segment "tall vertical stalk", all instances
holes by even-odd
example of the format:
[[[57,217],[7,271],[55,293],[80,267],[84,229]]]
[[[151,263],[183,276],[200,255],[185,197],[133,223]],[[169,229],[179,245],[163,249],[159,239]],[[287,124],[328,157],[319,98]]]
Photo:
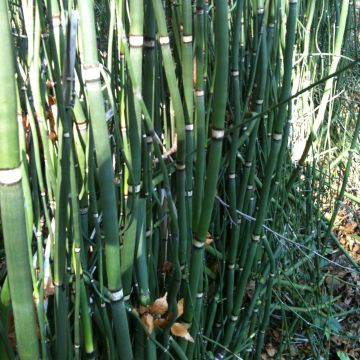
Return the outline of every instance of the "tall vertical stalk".
[[[108,141],[108,132],[105,120],[105,112],[102,92],[98,57],[96,49],[96,38],[94,16],[92,5],[92,1],[80,1],[79,5],[81,37],[83,50],[83,56],[82,63],[83,75],[86,85],[86,92],[89,106],[90,122],[92,128],[96,153],[97,166],[103,180],[99,183],[100,191],[100,201],[103,212],[103,217],[105,241],[105,255],[107,282],[111,295],[111,307],[114,323],[117,350],[121,358],[126,359],[132,358],[132,351],[128,328],[128,324],[123,299],[123,293],[120,270],[120,253],[119,242],[118,219],[115,199],[114,178],[112,163],[112,158]]]
[[[22,189],[22,174],[20,166],[20,161],[17,114],[17,104],[16,100],[14,59],[7,3],[4,1],[0,3],[0,33],[3,49],[8,56],[2,56],[0,62],[0,104],[1,110],[0,121],[0,203],[1,219],[7,263],[7,268],[11,298],[11,302],[14,315],[15,327],[19,356],[23,359],[38,359],[39,353],[38,341],[36,330],[35,314],[32,293],[32,283],[31,279],[24,202],[24,195]]]
[[[203,269],[202,264],[204,253],[204,246],[210,222],[215,196],[221,157],[222,142],[224,134],[224,120],[227,96],[228,76],[228,64],[229,36],[227,27],[228,7],[227,3],[220,1],[216,1],[215,24],[216,62],[216,70],[214,98],[211,126],[212,124],[211,143],[209,153],[209,159],[206,171],[206,178],[204,192],[206,195],[202,200],[201,210],[198,223],[194,229],[190,267],[191,276],[189,289],[186,295],[184,313],[183,318],[186,323],[191,323],[193,318],[193,308],[199,283],[202,277],[202,273]]]

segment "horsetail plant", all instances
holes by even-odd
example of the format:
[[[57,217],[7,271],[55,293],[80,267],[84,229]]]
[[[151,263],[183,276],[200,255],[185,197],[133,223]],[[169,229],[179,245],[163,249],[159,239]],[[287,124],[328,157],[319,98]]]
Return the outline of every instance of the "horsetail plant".
[[[349,1],[263,0],[163,2],[159,0],[86,0],[78,1],[44,0],[29,1],[18,0],[0,2],[0,29],[4,51],[0,64],[0,359],[62,359],[261,359],[271,338],[268,328],[283,329],[277,348],[279,358],[288,356],[294,336],[305,328],[311,347],[307,356],[330,358],[331,351],[323,334],[329,331],[339,336],[349,336],[341,326],[329,330],[329,324],[353,312],[341,309],[326,284],[329,276],[335,274],[326,264],[358,274],[359,268],[332,231],[345,197],[357,203],[356,185],[349,191],[345,184],[354,184],[351,160],[357,164],[358,117],[354,116],[356,105],[348,106],[348,89],[338,95],[339,87],[348,73],[355,72],[358,59],[348,44],[357,37],[356,10]],[[344,264],[329,253],[329,246],[338,247],[350,265]],[[341,184],[336,187],[337,169],[345,170]],[[333,204],[325,189],[339,192]],[[330,202],[331,216],[323,213]]]

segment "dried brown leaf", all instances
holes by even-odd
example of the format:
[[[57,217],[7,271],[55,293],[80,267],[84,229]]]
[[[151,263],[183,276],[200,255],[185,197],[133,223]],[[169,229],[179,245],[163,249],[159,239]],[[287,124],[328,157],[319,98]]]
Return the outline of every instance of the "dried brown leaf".
[[[206,237],[205,243],[206,245],[210,245],[213,241],[213,239],[210,233],[208,231],[207,235],[207,239]]]
[[[347,234],[352,234],[356,228],[357,226],[356,222],[351,222],[353,223],[347,223],[344,228],[344,232]]]
[[[50,297],[48,296],[54,295],[55,291],[55,288],[50,278],[48,277],[47,276],[44,280],[44,296],[46,297]]]
[[[181,337],[191,342],[194,342],[194,339],[193,339],[188,331],[188,327],[186,324],[180,323],[174,323],[171,328],[171,333],[175,336]]]
[[[160,318],[155,318],[154,321],[154,325],[155,325],[161,328],[165,328],[169,323],[170,322],[166,319]]]
[[[184,298],[183,298],[179,300],[177,304],[177,309],[178,313],[177,316],[178,318],[182,316],[184,309]]]
[[[275,356],[276,352],[277,352],[275,348],[272,343],[268,343],[265,348],[267,354],[271,357]]]
[[[154,303],[149,306],[149,309],[150,313],[159,315],[163,315],[167,312],[168,308],[168,305],[166,297],[167,297],[167,293],[165,293],[165,294],[163,297],[156,299]]]
[[[152,315],[148,313],[146,313],[142,315],[141,318],[149,333],[151,334],[153,330],[154,326],[154,319]]]
[[[141,306],[137,309],[139,314],[142,315],[148,312],[148,308],[144,306]]]

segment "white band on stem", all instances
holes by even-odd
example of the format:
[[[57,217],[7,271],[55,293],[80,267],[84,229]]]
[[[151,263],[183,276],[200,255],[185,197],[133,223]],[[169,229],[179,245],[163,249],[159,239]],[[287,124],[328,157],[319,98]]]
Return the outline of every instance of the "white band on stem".
[[[81,249],[81,248],[76,247],[75,249],[74,247],[74,252],[76,253],[80,253]]]
[[[87,122],[85,122],[77,124],[77,126],[78,130],[83,131],[81,130],[86,130],[88,126]]]
[[[21,167],[17,167],[19,168],[4,170],[0,170],[0,184],[5,185],[10,185],[18,183],[21,180],[22,176]]]
[[[205,243],[197,240],[195,239],[193,239],[192,243],[194,247],[199,248],[199,249],[203,248]]]
[[[255,241],[260,241],[260,235],[252,235],[252,239]]]
[[[228,176],[229,179],[235,179],[236,178],[236,174],[234,173],[230,174]]]
[[[224,136],[224,130],[220,129],[212,129],[212,138],[215,139],[222,139]]]
[[[238,316],[236,316],[232,315],[231,318],[232,321],[234,322],[238,320]]]
[[[128,185],[128,189],[129,193],[135,193],[135,194],[140,192],[141,187],[139,183],[138,185],[132,186],[133,185]]]
[[[185,164],[181,164],[177,163],[176,165],[176,169],[179,170],[185,170],[186,166]]]
[[[168,36],[163,36],[159,38],[159,41],[160,45],[166,45],[170,43],[170,40]]]
[[[273,139],[276,141],[280,141],[282,138],[282,134],[276,133],[273,134]]]
[[[120,301],[123,297],[123,290],[121,289],[119,290],[114,292],[110,292],[110,300],[114,302]]]
[[[199,97],[204,96],[204,90],[197,90],[196,92],[196,96]]]
[[[192,131],[194,127],[194,125],[192,124],[186,124],[185,126],[185,130],[190,131]]]
[[[186,35],[188,36],[183,36],[182,39],[183,43],[191,43],[192,41],[192,35]]]
[[[100,81],[100,69],[99,64],[95,64],[93,65],[84,65],[83,68],[83,77],[86,83],[87,82]]]
[[[129,43],[131,47],[142,47],[144,42],[143,37],[142,35],[130,35],[129,38]]]
[[[59,27],[61,24],[60,16],[53,16],[52,19],[52,26],[55,27]]]

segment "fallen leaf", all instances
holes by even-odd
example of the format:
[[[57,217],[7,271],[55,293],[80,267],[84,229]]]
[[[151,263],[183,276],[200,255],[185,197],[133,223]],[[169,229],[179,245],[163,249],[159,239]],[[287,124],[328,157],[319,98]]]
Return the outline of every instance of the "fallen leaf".
[[[177,309],[178,313],[177,316],[178,318],[181,317],[182,313],[183,315],[184,307],[184,298],[183,298],[179,300],[177,304]]]
[[[276,352],[277,352],[273,345],[271,344],[273,343],[268,343],[265,348],[266,351],[269,356],[271,357],[275,356]]]
[[[166,294],[162,297],[155,300],[155,301],[149,308],[150,313],[155,314],[162,315],[166,313],[168,309],[168,305],[166,297],[167,297],[167,293],[164,293]]]
[[[353,233],[357,226],[357,223],[355,222],[351,222],[353,223],[347,223],[344,228],[344,232],[347,234],[349,234]]]
[[[155,325],[161,328],[165,328],[168,324],[170,322],[166,319],[160,318],[155,318],[154,321],[154,325]]]
[[[188,331],[188,325],[181,323],[174,323],[171,328],[171,333],[175,336],[181,337],[191,342],[194,342],[194,339],[193,339]]]
[[[55,291],[55,287],[54,287],[53,283],[49,277],[45,277],[44,282],[44,296],[46,297],[50,297],[48,296],[54,295]]]
[[[213,241],[213,239],[210,233],[208,231],[207,235],[207,239],[206,237],[205,243],[206,245],[210,245]]]
[[[138,309],[138,313],[141,315],[142,315],[148,312],[148,308],[144,306],[140,306]]]
[[[146,313],[142,315],[141,318],[149,333],[151,334],[153,330],[154,326],[154,319],[152,315],[148,313]]]

